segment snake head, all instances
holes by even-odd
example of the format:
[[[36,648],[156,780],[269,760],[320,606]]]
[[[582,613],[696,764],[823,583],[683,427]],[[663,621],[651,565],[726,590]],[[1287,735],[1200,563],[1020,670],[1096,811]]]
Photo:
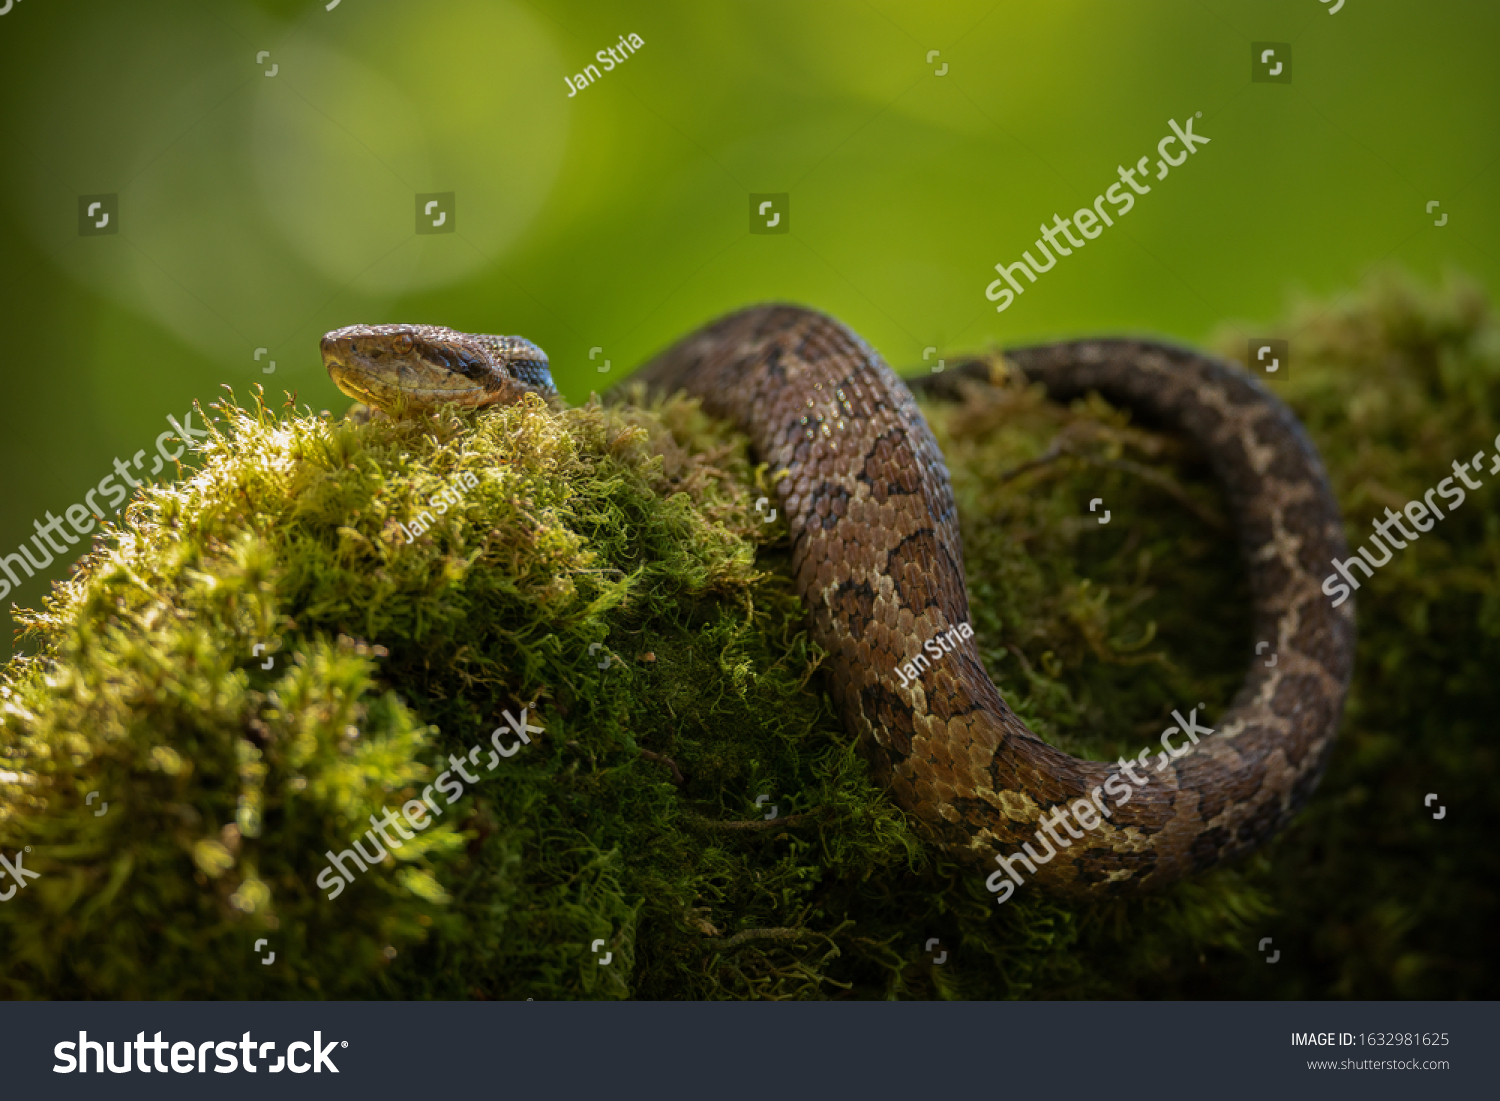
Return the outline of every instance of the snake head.
[[[321,353],[328,372],[339,389],[347,395],[394,416],[425,411],[447,402],[469,408],[519,401],[525,393],[537,393],[549,399],[556,394],[545,352],[521,337],[463,333],[440,326],[393,324],[389,325],[353,325],[327,333],[321,340]]]

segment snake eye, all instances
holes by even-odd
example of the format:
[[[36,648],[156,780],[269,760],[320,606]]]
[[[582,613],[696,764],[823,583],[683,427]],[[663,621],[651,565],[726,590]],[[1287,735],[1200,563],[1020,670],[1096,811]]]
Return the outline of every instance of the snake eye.
[[[402,333],[396,336],[393,341],[393,347],[396,352],[403,355],[411,352],[414,343],[410,335]]]

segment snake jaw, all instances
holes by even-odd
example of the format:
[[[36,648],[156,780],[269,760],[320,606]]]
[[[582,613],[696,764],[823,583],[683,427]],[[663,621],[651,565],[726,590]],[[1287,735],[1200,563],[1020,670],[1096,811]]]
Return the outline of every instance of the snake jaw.
[[[444,403],[472,409],[516,401],[530,391],[549,397],[555,393],[545,353],[523,338],[468,334],[437,326],[413,325],[354,325],[327,333],[321,340],[321,354],[331,379],[343,393],[394,416],[425,411]]]
[[[331,379],[343,393],[366,404],[375,406],[394,416],[447,402],[469,408],[478,408],[498,400],[498,396],[478,384],[459,387],[419,386],[408,368],[399,368],[389,374],[371,371],[361,366],[326,361]]]

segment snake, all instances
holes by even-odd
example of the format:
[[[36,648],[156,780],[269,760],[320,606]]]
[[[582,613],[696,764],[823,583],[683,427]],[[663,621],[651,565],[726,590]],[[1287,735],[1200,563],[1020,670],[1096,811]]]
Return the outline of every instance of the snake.
[[[1036,882],[1045,893],[1081,900],[1138,894],[1243,856],[1279,832],[1311,797],[1332,753],[1354,665],[1354,600],[1334,608],[1317,579],[1348,552],[1340,511],[1318,452],[1292,410],[1260,380],[1239,367],[1175,345],[1136,339],[1086,339],[1006,350],[1003,361],[1058,402],[1095,392],[1142,420],[1186,437],[1204,455],[1228,503],[1250,584],[1252,636],[1272,644],[1270,661],[1257,649],[1240,686],[1214,727],[1171,743],[1154,770],[1072,757],[1033,733],[1011,709],[985,670],[972,628],[953,488],[938,444],[915,397],[955,398],[965,382],[988,382],[988,366],[977,361],[904,382],[857,333],[825,313],[795,304],[745,308],[704,326],[654,357],[631,377],[656,394],[686,393],[745,434],[757,459],[767,465],[791,539],[791,571],[824,661],[829,694],[879,782],[944,852],[1002,869],[986,885]],[[436,326],[358,324],[325,335],[321,351],[330,376],[343,392],[394,415],[419,413],[444,402],[475,409],[534,393],[556,398],[546,353],[522,338],[467,334]]]

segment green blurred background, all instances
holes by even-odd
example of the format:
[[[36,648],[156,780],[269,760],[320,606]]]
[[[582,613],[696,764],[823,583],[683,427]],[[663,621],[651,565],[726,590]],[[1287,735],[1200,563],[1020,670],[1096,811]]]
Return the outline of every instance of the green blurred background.
[[[321,332],[355,322],[417,321],[527,336],[549,351],[558,383],[574,402],[617,382],[653,352],[714,315],[758,300],[793,299],[826,309],[854,326],[898,368],[991,345],[1129,331],[1200,343],[1222,322],[1241,318],[1246,336],[1269,336],[1255,322],[1281,314],[1290,294],[1336,295],[1381,262],[1430,278],[1453,266],[1500,287],[1494,172],[1500,133],[1500,5],[1347,0],[1336,14],[1319,1],[654,3],[344,0],[331,11],[313,0],[20,3],[0,18],[0,255],[0,358],[5,386],[0,408],[0,554],[30,537],[33,521],[82,501],[118,458],[129,459],[192,407],[259,383],[318,408],[345,409],[316,354]],[[1088,247],[1063,261],[1001,315],[983,295],[997,261],[1015,261],[1045,223],[1085,205],[1180,121],[1199,111],[1206,145]],[[790,194],[790,233],[750,235],[748,196],[758,191]],[[644,47],[573,98],[564,80],[631,32]],[[1251,83],[1251,41],[1291,44],[1291,83]],[[414,195],[454,192],[455,233],[416,235]],[[79,235],[79,195],[118,194],[117,235]],[[7,598],[33,607],[67,568],[60,561]]]

